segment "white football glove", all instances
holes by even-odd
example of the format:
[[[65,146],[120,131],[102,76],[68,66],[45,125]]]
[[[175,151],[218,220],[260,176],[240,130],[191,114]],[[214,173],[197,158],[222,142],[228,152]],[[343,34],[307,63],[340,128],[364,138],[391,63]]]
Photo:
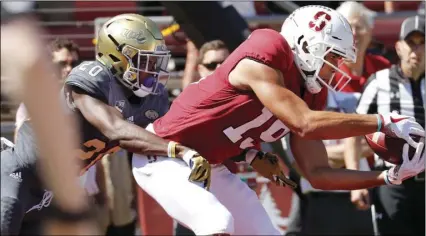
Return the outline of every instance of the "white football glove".
[[[424,149],[425,143],[425,138],[421,138],[416,149],[414,156],[410,160],[409,156],[409,145],[405,144],[403,147],[403,163],[400,165],[394,166],[387,170],[385,174],[385,180],[388,184],[392,184],[397,185],[401,184],[403,180],[414,176],[424,171],[425,169],[425,156],[426,151]]]
[[[408,116],[400,115],[396,113],[392,113],[384,115],[380,115],[382,119],[382,126],[380,131],[390,136],[400,138],[406,140],[411,147],[417,148],[418,143],[414,141],[410,135],[415,135],[425,137],[425,131],[421,125],[417,123],[413,117]]]

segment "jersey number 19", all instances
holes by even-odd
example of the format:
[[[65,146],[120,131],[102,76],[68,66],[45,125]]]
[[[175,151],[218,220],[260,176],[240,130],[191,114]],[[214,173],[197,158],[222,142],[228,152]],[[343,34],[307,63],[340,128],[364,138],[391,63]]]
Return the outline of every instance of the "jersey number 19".
[[[274,116],[265,106],[262,110],[262,114],[258,116],[254,119],[240,126],[235,128],[231,126],[227,128],[223,131],[228,138],[234,143],[236,143],[243,139],[243,134],[251,129],[259,127],[264,124]],[[277,140],[286,134],[290,131],[288,127],[279,120],[277,119],[270,127],[260,134],[260,139],[265,142],[273,142]],[[240,148],[244,149],[255,145],[253,143],[254,139],[250,137],[246,137],[240,144]]]

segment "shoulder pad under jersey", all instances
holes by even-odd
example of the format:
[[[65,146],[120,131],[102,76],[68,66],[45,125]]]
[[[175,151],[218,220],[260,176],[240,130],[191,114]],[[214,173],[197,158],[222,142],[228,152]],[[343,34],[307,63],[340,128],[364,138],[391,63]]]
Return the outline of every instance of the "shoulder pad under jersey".
[[[110,83],[114,78],[105,66],[100,63],[96,61],[85,61],[73,69],[65,81],[65,85],[69,86],[73,86],[77,87],[82,90],[90,96],[94,97],[103,101],[107,101],[110,88]]]

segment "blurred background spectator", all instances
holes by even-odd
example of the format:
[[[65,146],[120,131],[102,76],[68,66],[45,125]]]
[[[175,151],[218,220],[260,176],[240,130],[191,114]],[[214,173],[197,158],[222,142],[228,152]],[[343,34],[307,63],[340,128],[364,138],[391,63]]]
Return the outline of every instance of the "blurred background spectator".
[[[42,184],[48,189],[52,190],[55,196],[52,202],[52,193],[43,193],[43,199],[39,205],[32,207],[40,210],[46,204],[62,214],[47,214],[47,218],[43,223],[43,232],[47,234],[96,234],[97,230],[92,217],[88,216],[90,212],[88,200],[76,177],[78,172],[78,162],[72,154],[78,139],[74,132],[76,128],[73,117],[66,115],[59,99],[60,85],[54,81],[59,79],[56,77],[54,68],[45,49],[46,41],[41,37],[44,32],[33,12],[34,2],[27,1],[23,2],[1,2],[1,55],[1,72],[2,94],[15,101],[23,101],[28,107],[29,113],[33,118],[34,133],[38,141],[38,148],[41,154],[37,161],[37,171],[31,168],[29,177],[37,175],[35,182],[42,180]],[[19,192],[10,192],[4,196],[2,190],[2,208],[5,205],[7,209],[2,209],[2,233],[19,234],[19,225],[12,225],[21,221],[26,212],[21,210],[29,206],[21,206],[16,198]],[[17,155],[20,146],[18,144],[11,152],[2,154],[2,164],[5,157],[18,158],[23,157]],[[30,191],[28,186],[23,185],[17,187]],[[19,171],[17,183],[23,182]],[[35,147],[31,144],[25,147],[31,150]],[[14,160],[9,158],[4,160],[10,164]],[[8,198],[14,199],[10,204],[6,203]],[[36,229],[31,234],[42,233]],[[21,171],[26,171],[24,166]],[[70,217],[75,219],[70,221]],[[75,218],[76,213],[79,217]],[[42,228],[39,224],[38,229]]]
[[[197,81],[201,78],[205,77],[213,73],[216,68],[222,64],[224,60],[228,57],[230,53],[224,42],[220,40],[215,40],[205,43],[198,51],[195,45],[190,41],[187,42],[187,53],[185,69],[184,74],[182,80],[182,88],[184,88],[189,84]]]
[[[53,75],[60,80],[57,81],[62,85],[73,68],[79,64],[79,54],[80,56],[79,46],[73,41],[63,38],[58,38],[51,41],[46,49],[49,50],[52,62],[55,68],[56,75]],[[104,184],[104,179],[102,175],[103,171],[103,166],[99,163],[98,164],[90,168],[86,175],[87,181],[85,184],[85,188],[88,195],[93,197],[94,204],[96,205],[95,210],[98,216],[97,219],[101,229],[103,224],[102,222],[103,216],[108,213],[105,200],[106,198],[105,191],[99,191],[105,189]],[[30,211],[23,220],[22,225],[21,235],[32,235],[36,232],[41,232],[41,220],[37,214],[32,214]],[[29,114],[24,104],[25,103],[20,103],[16,113],[15,124],[15,134],[25,120],[29,120],[30,118]]]
[[[60,78],[59,84],[63,84],[66,78],[71,71],[73,67],[79,64],[79,57],[80,53],[78,45],[74,42],[67,39],[56,38],[58,39],[53,40],[48,47],[48,49],[50,52],[52,61],[57,71],[56,77]],[[16,112],[15,125],[17,130],[25,120],[29,119],[29,115],[23,103],[20,104]]]
[[[379,70],[390,67],[390,62],[381,55],[375,55],[367,51],[372,41],[372,34],[374,26],[374,20],[376,16],[375,12],[368,9],[363,5],[357,2],[351,1],[343,2],[336,10],[340,13],[347,19],[351,26],[355,41],[355,46],[357,50],[357,59],[356,63],[350,63],[344,62],[339,68],[346,73],[351,76],[351,82],[344,88],[343,92],[360,92],[370,75]],[[333,81],[338,81],[341,77],[341,73],[336,73],[336,79]]]

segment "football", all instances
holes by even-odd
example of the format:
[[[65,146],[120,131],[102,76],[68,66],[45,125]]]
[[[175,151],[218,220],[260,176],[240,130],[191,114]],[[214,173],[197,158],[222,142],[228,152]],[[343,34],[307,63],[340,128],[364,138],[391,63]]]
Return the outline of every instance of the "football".
[[[403,147],[406,142],[404,139],[392,137],[385,134],[381,132],[377,132],[365,135],[365,139],[374,152],[382,159],[393,164],[402,164],[403,159],[402,158],[403,151]],[[415,148],[409,146],[409,159],[413,156],[415,152]],[[412,136],[414,141],[418,142],[421,136]]]

